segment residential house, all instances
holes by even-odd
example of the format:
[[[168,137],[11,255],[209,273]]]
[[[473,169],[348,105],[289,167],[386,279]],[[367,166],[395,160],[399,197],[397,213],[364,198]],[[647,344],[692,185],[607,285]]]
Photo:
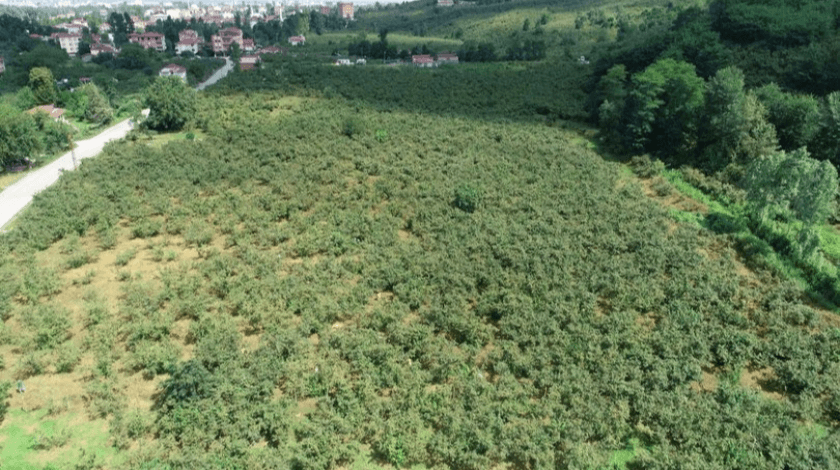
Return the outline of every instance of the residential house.
[[[201,21],[208,24],[212,23],[215,24],[220,27],[223,25],[223,20],[222,16],[218,15],[206,15],[202,17],[201,16]]]
[[[129,42],[139,44],[145,49],[154,49],[158,51],[164,51],[166,48],[163,34],[155,32],[148,32],[144,33],[133,33],[128,35]]]
[[[185,52],[190,52],[194,54],[197,54],[203,41],[198,35],[196,31],[190,29],[186,29],[179,32],[179,41],[176,45],[176,52],[181,55]]]
[[[344,19],[348,19],[353,20],[354,18],[354,7],[353,3],[338,3],[337,8],[338,6],[339,16]]]
[[[437,0],[437,6],[447,7],[450,6],[454,6],[454,1],[452,0]]]
[[[135,31],[141,31],[145,30],[146,22],[141,18],[137,16],[130,16]]]
[[[288,39],[288,41],[292,46],[303,45],[305,44],[305,37],[303,36],[293,36]]]
[[[240,59],[240,70],[252,70],[256,68],[261,60],[260,55],[243,55]]]
[[[146,24],[150,25],[154,25],[155,24],[159,21],[163,22],[166,21],[167,17],[166,13],[160,12],[158,12],[146,17],[148,18],[147,19]]]
[[[241,46],[242,50],[246,52],[252,52],[256,50],[255,44],[253,39],[243,39]]]
[[[55,27],[56,29],[63,30],[70,34],[81,34],[82,32],[83,26],[78,24],[66,23],[56,24]]]
[[[185,82],[187,81],[187,70],[185,67],[175,64],[168,64],[159,71],[159,76],[163,77],[172,76],[176,76],[180,78]]]
[[[167,9],[165,15],[172,18],[174,20],[183,19],[187,19],[189,14],[188,10],[183,10],[176,8]]]
[[[63,117],[66,111],[65,109],[56,107],[53,105],[42,105],[31,109],[25,112],[33,115],[39,112],[42,112],[46,114],[55,121],[60,122],[66,122],[65,118]]]
[[[189,38],[180,40],[176,45],[176,53],[180,55],[186,52],[190,52],[193,54],[198,54],[200,45],[199,39],[191,39]]]
[[[243,32],[238,28],[234,27],[231,27],[220,30],[216,35],[211,36],[213,50],[215,54],[224,54],[228,52],[232,43],[237,42],[242,49],[243,41]]]
[[[257,53],[261,55],[264,54],[276,54],[280,53],[284,54],[284,55],[288,53],[288,49],[275,46],[270,46],[260,49]]]
[[[81,39],[81,34],[61,33],[53,33],[50,37],[58,42],[60,47],[69,55],[74,55],[78,54],[79,47],[79,43]]]
[[[456,54],[448,53],[437,54],[436,61],[436,65],[449,64],[459,64],[459,59]]]
[[[351,59],[347,58],[339,58],[334,61],[334,65],[343,66],[348,66],[352,65]]]
[[[412,55],[412,65],[419,67],[434,67],[434,61],[431,55]]]
[[[116,56],[119,52],[119,50],[109,44],[95,43],[90,45],[90,52],[93,57],[97,56],[104,53],[109,53]]]
[[[99,25],[99,32],[103,34],[108,33],[111,31],[111,25],[106,22]]]

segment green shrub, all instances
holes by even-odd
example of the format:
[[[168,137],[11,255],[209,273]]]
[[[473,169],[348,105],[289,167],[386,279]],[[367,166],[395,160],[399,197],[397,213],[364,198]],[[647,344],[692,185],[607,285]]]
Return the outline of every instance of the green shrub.
[[[32,341],[37,349],[53,349],[69,337],[69,329],[71,325],[68,311],[64,308],[60,306],[49,304],[41,304],[36,306],[26,308],[21,313],[21,320],[29,332],[32,336]]]
[[[167,373],[178,360],[179,354],[178,350],[171,342],[141,341],[133,346],[133,350],[128,359],[128,367],[134,370],[140,370],[144,371],[144,376],[150,378],[156,375]]]
[[[659,175],[666,169],[664,163],[659,160],[652,160],[649,155],[645,154],[632,157],[628,164],[636,175],[642,178],[648,178]]]
[[[345,120],[342,126],[342,134],[346,136],[351,138],[355,135],[360,134],[364,131],[364,125],[360,119],[352,117]]]
[[[469,213],[474,212],[479,206],[481,199],[481,191],[474,186],[467,184],[463,184],[458,186],[455,190],[453,205],[457,208]]]
[[[11,381],[2,381],[0,384],[0,425],[4,420],[6,414],[7,414],[9,407],[8,397],[13,385]]]
[[[19,359],[15,373],[15,378],[22,379],[42,374],[46,372],[46,362],[43,353],[28,353]]]
[[[161,221],[144,218],[137,222],[132,226],[131,233],[133,238],[148,238],[153,237],[161,233],[162,225]]]
[[[51,296],[60,292],[61,283],[58,274],[53,270],[49,268],[39,268],[31,265],[23,274],[20,288],[20,292],[29,303],[35,303],[43,296]]]
[[[191,245],[202,247],[208,244],[212,241],[214,234],[213,228],[206,223],[200,222],[194,222],[187,227],[183,235],[186,242]]]
[[[111,378],[95,378],[85,387],[85,397],[90,415],[95,418],[103,418],[116,413],[124,408],[124,398],[119,394],[116,381]]]
[[[56,372],[61,373],[67,373],[72,372],[75,367],[79,362],[81,358],[81,352],[77,346],[71,342],[67,342],[59,347],[57,351]]]
[[[124,266],[136,256],[137,252],[137,248],[131,248],[117,255],[116,259],[115,264],[119,266]]]
[[[38,433],[34,438],[33,448],[39,450],[50,450],[58,447],[62,447],[68,443],[72,437],[70,429],[63,425],[57,425],[48,433]]]

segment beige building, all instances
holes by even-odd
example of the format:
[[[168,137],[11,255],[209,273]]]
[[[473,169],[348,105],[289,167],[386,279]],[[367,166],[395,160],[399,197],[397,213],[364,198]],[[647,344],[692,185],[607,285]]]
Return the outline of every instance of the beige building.
[[[53,33],[51,37],[57,41],[62,49],[69,55],[77,55],[79,50],[79,43],[81,39],[81,34],[61,33]]]

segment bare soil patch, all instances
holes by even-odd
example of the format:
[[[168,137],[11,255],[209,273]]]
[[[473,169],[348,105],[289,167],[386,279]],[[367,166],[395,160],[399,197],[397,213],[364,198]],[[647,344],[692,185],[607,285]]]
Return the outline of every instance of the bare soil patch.
[[[775,371],[768,367],[756,369],[749,367],[742,370],[739,381],[741,386],[752,389],[759,392],[765,398],[776,400],[783,400],[785,396],[775,387],[776,379]]]

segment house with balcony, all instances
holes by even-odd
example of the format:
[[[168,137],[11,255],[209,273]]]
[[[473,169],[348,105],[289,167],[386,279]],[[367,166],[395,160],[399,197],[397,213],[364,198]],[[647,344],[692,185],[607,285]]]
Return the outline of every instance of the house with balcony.
[[[128,35],[129,42],[141,45],[145,49],[154,49],[163,52],[166,48],[163,34],[155,32],[147,32],[145,33],[133,33]]]
[[[69,55],[73,56],[78,54],[79,48],[79,43],[81,39],[81,34],[61,33],[53,33],[50,37],[58,42],[59,46]]]
[[[109,44],[95,43],[90,45],[90,54],[95,57],[101,54],[105,53],[109,53],[116,56],[119,52],[119,50]]]
[[[229,52],[231,44],[235,42],[242,48],[243,46],[243,32],[238,28],[234,27],[231,27],[220,30],[217,34],[212,36],[211,38],[214,54],[219,55],[219,54],[223,55]]]

